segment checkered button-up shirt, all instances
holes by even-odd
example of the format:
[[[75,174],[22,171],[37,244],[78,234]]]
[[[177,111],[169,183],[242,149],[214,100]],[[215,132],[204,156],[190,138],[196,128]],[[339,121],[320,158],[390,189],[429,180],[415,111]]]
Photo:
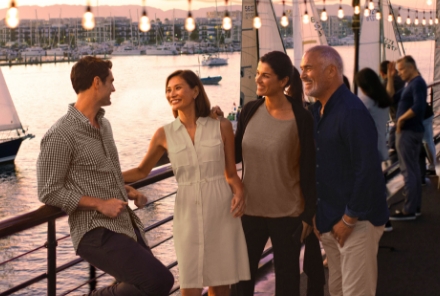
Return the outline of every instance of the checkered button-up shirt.
[[[136,236],[134,232],[132,221],[138,226],[143,234],[143,226],[140,220],[128,206],[117,218],[112,219],[94,210],[78,210],[77,207],[82,196],[89,196],[107,200],[113,197],[127,202],[127,194],[125,189],[117,151],[109,121],[103,117],[105,112],[102,108],[96,116],[100,126],[99,130],[92,126],[87,118],[71,104],[69,106],[67,114],[58,120],[49,130],[41,141],[40,154],[37,162],[38,194],[40,201],[46,204],[59,207],[69,215],[69,223],[73,245],[76,251],[83,235],[94,228],[103,227],[115,232],[124,234],[136,240]]]

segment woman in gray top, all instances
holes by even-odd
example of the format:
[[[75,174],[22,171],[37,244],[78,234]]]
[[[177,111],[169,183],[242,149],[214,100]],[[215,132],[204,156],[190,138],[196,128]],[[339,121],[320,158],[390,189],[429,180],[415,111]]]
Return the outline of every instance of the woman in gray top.
[[[298,71],[294,68],[290,59],[285,53],[273,51],[260,58],[255,79],[257,86],[257,95],[265,98],[250,102],[244,106],[238,122],[235,141],[236,162],[243,161],[243,183],[245,188],[246,208],[242,221],[247,244],[251,276],[251,280],[240,282],[233,287],[234,295],[254,295],[254,286],[258,263],[267,241],[270,237],[273,246],[276,283],[276,295],[299,295],[299,254],[302,240],[311,232],[312,220],[316,210],[315,165],[315,147],[313,137],[313,120],[311,114],[304,108],[302,86]],[[322,267],[322,260],[318,257],[317,263]],[[315,244],[319,250],[318,242],[315,237]]]

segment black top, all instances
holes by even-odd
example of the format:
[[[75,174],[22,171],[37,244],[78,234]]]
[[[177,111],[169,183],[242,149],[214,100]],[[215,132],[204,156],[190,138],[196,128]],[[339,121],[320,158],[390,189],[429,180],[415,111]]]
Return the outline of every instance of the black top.
[[[315,184],[316,180],[315,169],[316,160],[315,155],[316,155],[314,139],[313,137],[314,125],[313,118],[309,111],[305,109],[301,100],[296,100],[291,97],[286,96],[289,101],[292,105],[292,109],[294,113],[298,130],[300,145],[300,184],[305,203],[305,207],[304,211],[301,215],[301,219],[311,226],[312,224],[312,219],[316,212],[316,188]],[[265,99],[260,99],[247,103],[243,108],[239,118],[235,138],[235,149],[236,163],[242,162],[242,142],[244,133],[247,125],[259,106],[261,106],[265,101]],[[245,166],[243,163],[243,175]]]

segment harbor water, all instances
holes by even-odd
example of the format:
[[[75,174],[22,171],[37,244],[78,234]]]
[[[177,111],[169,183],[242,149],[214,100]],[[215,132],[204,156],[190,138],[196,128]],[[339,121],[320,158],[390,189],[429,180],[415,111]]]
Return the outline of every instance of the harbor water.
[[[36,138],[23,142],[14,165],[0,166],[0,220],[33,210],[41,206],[37,196],[36,161],[38,156],[40,140],[55,121],[66,113],[68,104],[74,102],[76,97],[70,82],[70,71],[73,63],[52,64],[4,67],[2,70],[21,121]],[[120,56],[112,58],[115,92],[111,97],[112,105],[105,108],[107,117],[111,122],[122,169],[128,169],[138,164],[148,148],[149,141],[156,129],[173,120],[172,112],[165,98],[165,78],[176,69],[188,69],[199,72],[199,61],[203,56],[191,55],[183,56]],[[218,104],[227,114],[234,103],[239,104],[240,52],[220,55],[229,58],[229,65],[219,67],[200,67],[202,77],[222,75],[222,80],[219,85],[204,86],[213,106]],[[3,291],[36,275],[46,271],[46,248],[42,249],[11,264],[0,266],[0,291]],[[46,224],[31,230],[0,240],[0,262],[44,244],[46,237]],[[433,81],[434,53],[434,40],[421,42],[405,43],[406,54],[412,54],[418,64],[420,72],[428,83]],[[171,195],[152,206],[137,212],[146,226],[172,215],[175,195]],[[58,294],[74,287],[87,278],[87,265],[83,263],[58,275]],[[141,190],[151,201],[174,192],[177,187],[173,177]],[[60,241],[57,252],[57,264],[61,265],[75,258],[70,238]],[[352,81],[354,47],[350,46],[334,47],[339,51],[344,60],[345,75]],[[173,242],[171,240],[155,249],[155,254],[167,265],[175,260]],[[151,244],[167,237],[171,234],[172,223],[168,223],[149,233],[147,237]],[[45,295],[46,282],[40,282],[14,295]],[[57,222],[57,237],[62,237],[69,234],[67,219],[63,218]],[[112,279],[108,277],[99,283],[110,283]],[[177,268],[173,268],[173,272],[178,279]],[[293,49],[287,51],[293,58]],[[79,293],[87,292],[86,286]]]

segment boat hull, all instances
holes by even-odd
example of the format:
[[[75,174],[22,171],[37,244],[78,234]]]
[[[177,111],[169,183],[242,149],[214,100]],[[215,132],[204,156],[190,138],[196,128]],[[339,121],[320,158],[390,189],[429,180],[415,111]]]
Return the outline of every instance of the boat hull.
[[[22,138],[11,139],[13,140],[7,140],[3,142],[0,142],[0,164],[10,163],[14,162],[15,158],[17,154],[21,144],[24,139],[24,138],[20,137]]]
[[[212,77],[208,77],[200,78],[201,82],[205,85],[217,85],[222,79],[222,77],[220,76],[214,76]]]

